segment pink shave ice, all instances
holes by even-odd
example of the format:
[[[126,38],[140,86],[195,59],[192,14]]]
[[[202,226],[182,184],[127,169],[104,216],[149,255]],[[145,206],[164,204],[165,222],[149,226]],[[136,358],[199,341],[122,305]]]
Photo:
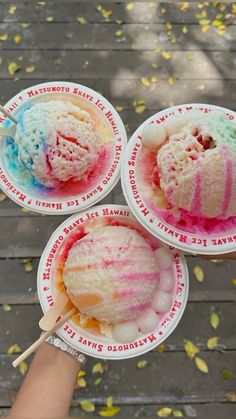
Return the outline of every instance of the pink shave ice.
[[[136,231],[130,228],[122,226],[104,226],[95,229],[73,245],[70,251],[64,268],[63,277],[70,299],[80,312],[103,322],[115,324],[120,322],[133,320],[139,317],[150,308],[155,294],[158,289],[160,278],[157,259],[154,251],[147,241]]]
[[[213,111],[207,114],[196,111],[191,111],[182,117],[172,117],[162,126],[166,131],[166,139],[157,152],[157,166],[161,188],[164,193],[170,207],[175,211],[184,210],[195,216],[208,218],[225,219],[236,215],[236,126],[221,112]]]

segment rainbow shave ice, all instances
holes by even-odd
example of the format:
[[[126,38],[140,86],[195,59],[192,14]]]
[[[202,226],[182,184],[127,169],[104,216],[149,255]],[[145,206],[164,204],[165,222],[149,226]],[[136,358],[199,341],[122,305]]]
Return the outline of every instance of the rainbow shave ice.
[[[60,182],[64,182],[70,179],[80,180],[84,177],[88,176],[99,148],[98,134],[97,134],[94,123],[88,112],[87,112],[67,101],[56,100],[45,102],[40,102],[25,110],[18,121],[15,139],[15,143],[17,147],[19,164],[28,169],[37,182],[47,187],[56,187]]]

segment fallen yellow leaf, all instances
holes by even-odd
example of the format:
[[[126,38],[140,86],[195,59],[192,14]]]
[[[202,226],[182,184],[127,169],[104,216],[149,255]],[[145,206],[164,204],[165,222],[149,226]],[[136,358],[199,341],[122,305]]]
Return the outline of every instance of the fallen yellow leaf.
[[[90,402],[92,401],[86,400],[84,400],[80,402],[80,406],[83,411],[88,412],[93,412],[95,411],[95,407],[94,403]]]
[[[217,337],[212,337],[208,339],[207,344],[208,349],[214,349],[218,344],[218,342],[219,338]]]
[[[77,382],[77,386],[80,388],[85,388],[87,385],[87,383],[84,377],[80,378],[78,378],[76,384]]]
[[[78,16],[77,15],[76,19],[78,23],[82,24],[86,24],[87,22],[87,21],[84,17]]]
[[[21,66],[18,64],[14,62],[12,62],[8,64],[8,71],[10,75],[14,75],[15,73],[21,69]]]
[[[183,2],[179,4],[177,4],[177,6],[181,12],[185,12],[189,9],[190,5],[188,2]]]
[[[236,286],[236,278],[234,278],[231,280],[232,284]]]
[[[52,16],[47,16],[46,19],[47,23],[48,21],[49,23],[54,21],[54,17]]]
[[[140,114],[144,112],[146,108],[146,106],[144,105],[139,105],[134,108],[134,109],[136,113]]]
[[[2,34],[0,36],[0,41],[4,41],[3,42],[8,40],[8,34],[6,33]]]
[[[169,76],[167,80],[167,83],[171,86],[173,86],[176,80],[174,77],[170,76]]]
[[[93,375],[95,373],[103,373],[104,371],[104,365],[103,367],[102,363],[98,362],[100,363],[97,363],[93,366],[92,371]]]
[[[167,350],[168,348],[168,346],[164,343],[160,344],[157,348],[157,352],[161,353]]]
[[[193,60],[193,56],[194,58],[193,54],[188,54],[187,57],[188,62],[189,61]]]
[[[194,343],[189,340],[185,340],[184,343],[184,348],[186,353],[188,357],[188,358],[193,359],[197,353],[199,353],[200,350],[199,349]]]
[[[117,30],[115,33],[116,36],[119,37],[123,35],[123,31],[121,30]]]
[[[216,329],[218,328],[220,321],[220,319],[217,313],[213,312],[212,314],[211,312],[210,319],[210,323],[213,328]]]
[[[183,26],[182,31],[184,34],[187,34],[189,31],[187,26]]]
[[[193,270],[194,272],[195,277],[197,280],[197,281],[201,283],[202,281],[203,283],[204,277],[204,273],[203,269],[199,266],[195,266]]]
[[[15,14],[16,10],[17,10],[17,6],[13,5],[11,5],[10,7],[9,5],[8,12],[10,14]]]
[[[150,83],[149,79],[145,77],[141,77],[140,82],[141,82],[143,86],[149,86],[150,84]]]
[[[184,416],[182,411],[178,410],[173,410],[172,413],[173,416],[176,417],[183,417]]]
[[[21,349],[19,345],[18,344],[14,344],[8,348],[7,353],[7,354],[12,355],[10,354],[15,354],[21,352]]]
[[[209,29],[209,25],[203,25],[201,28],[202,32],[204,32],[204,33],[208,31]]]
[[[78,374],[77,373],[77,378],[81,378],[85,376],[86,374],[87,373],[83,370],[80,370]]]
[[[99,411],[99,415],[103,417],[112,417],[116,415],[116,414],[120,412],[120,407],[114,406],[110,407],[105,407],[101,410]]]
[[[233,378],[233,372],[230,370],[223,369],[222,371],[221,369],[220,375],[222,379],[229,379]]]
[[[11,311],[11,306],[8,304],[4,304],[2,305],[3,311],[7,312]]]
[[[28,366],[26,362],[24,361],[22,361],[19,365],[19,370],[22,375],[25,375],[26,371],[27,373],[28,367]]]
[[[102,9],[102,16],[106,19],[104,20],[109,21],[109,17],[112,15],[113,11],[111,10]]]
[[[15,35],[14,37],[14,41],[17,45],[18,44],[22,41],[22,39],[21,35]]]
[[[127,10],[132,10],[134,8],[134,4],[132,3],[128,3],[126,7]]]
[[[159,81],[157,77],[153,76],[150,78],[150,82],[153,83],[155,83]]]
[[[173,27],[173,25],[169,22],[168,21],[165,25],[168,30],[171,30]]]
[[[35,66],[33,65],[31,66],[27,66],[25,70],[27,73],[33,73],[35,70]]]
[[[160,409],[159,409],[156,414],[157,416],[162,417],[166,417],[171,416],[172,412],[173,409],[168,407],[164,407]]]
[[[26,22],[22,22],[24,23],[21,23],[21,27],[25,29],[29,28],[30,27],[30,23]]]
[[[236,392],[232,391],[228,391],[230,392],[226,392],[225,395],[226,399],[231,402],[236,402]]]
[[[23,262],[25,271],[28,273],[32,272],[33,268],[32,260],[30,259],[24,259]]]
[[[94,385],[97,386],[101,384],[102,380],[102,378],[100,377],[96,378],[94,381]]]
[[[106,401],[107,408],[108,407],[112,407],[113,405],[113,397],[111,396],[109,396]]]
[[[197,356],[195,358],[195,363],[197,367],[200,371],[204,373],[208,373],[209,371],[208,366],[205,361],[201,358]]]
[[[148,362],[149,361],[143,360],[141,360],[137,362],[137,367],[140,369],[145,368],[147,366]]]
[[[217,19],[213,21],[212,20],[212,24],[211,22],[212,26],[218,27],[222,25],[223,25],[223,24],[222,20],[217,20]]]
[[[161,51],[161,54],[164,59],[169,60],[170,60],[172,56],[170,52],[166,51]]]
[[[196,87],[197,90],[204,90],[205,89],[205,85],[203,83],[199,83]]]
[[[206,19],[201,19],[200,18],[199,23],[201,26],[209,25],[210,24],[210,20]]]
[[[1,193],[0,194],[0,202],[3,202],[7,197],[5,194]]]
[[[120,112],[124,110],[124,107],[122,106],[117,105],[115,108],[118,112]]]

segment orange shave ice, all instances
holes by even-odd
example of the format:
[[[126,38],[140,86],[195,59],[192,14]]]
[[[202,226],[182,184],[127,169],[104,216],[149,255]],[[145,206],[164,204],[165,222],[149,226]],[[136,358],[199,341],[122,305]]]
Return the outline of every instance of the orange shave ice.
[[[138,335],[140,331],[144,333],[152,331],[157,327],[159,320],[158,312],[163,313],[169,310],[172,303],[172,296],[170,292],[174,286],[174,278],[170,270],[173,264],[172,254],[165,248],[154,249],[137,231],[125,226],[104,226],[95,229],[79,240],[74,243],[69,252],[63,271],[63,280],[72,303],[77,307],[80,313],[88,319],[95,319],[99,322],[101,331],[110,328],[110,334],[115,340],[124,342],[134,340]]]

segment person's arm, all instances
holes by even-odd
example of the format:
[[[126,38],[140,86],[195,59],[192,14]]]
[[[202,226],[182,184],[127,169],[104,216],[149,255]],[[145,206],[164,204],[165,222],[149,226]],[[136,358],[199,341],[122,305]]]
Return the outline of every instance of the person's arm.
[[[9,417],[19,417],[23,416],[28,417],[64,417],[68,414],[73,394],[76,378],[80,368],[79,362],[66,353],[44,342],[38,349],[23,383],[19,391],[15,402],[10,412]]]

